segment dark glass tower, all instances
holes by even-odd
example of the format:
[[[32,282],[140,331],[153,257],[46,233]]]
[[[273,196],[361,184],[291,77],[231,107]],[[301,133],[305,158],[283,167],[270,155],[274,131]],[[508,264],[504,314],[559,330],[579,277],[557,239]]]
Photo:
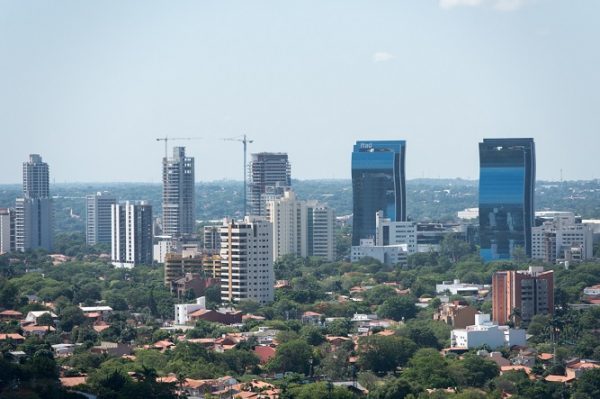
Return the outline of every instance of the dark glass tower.
[[[352,241],[353,245],[359,245],[361,239],[374,237],[376,226],[376,212],[382,209],[385,218],[389,218],[393,221],[406,221],[405,164],[405,153],[406,145],[405,141],[357,141],[354,147],[352,155],[353,212],[353,236]]]
[[[479,193],[480,249],[480,255],[486,261],[498,259],[510,259],[515,248],[522,247],[528,256],[531,256],[531,229],[534,224],[535,152],[534,140],[530,138],[516,138],[514,139],[485,139],[479,144],[480,166]]]

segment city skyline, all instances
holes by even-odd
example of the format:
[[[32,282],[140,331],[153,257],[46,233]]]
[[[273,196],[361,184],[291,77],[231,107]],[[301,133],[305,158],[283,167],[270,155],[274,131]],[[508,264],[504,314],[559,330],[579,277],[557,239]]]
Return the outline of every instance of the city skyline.
[[[596,179],[596,172],[590,168],[598,141],[598,115],[593,107],[600,99],[600,83],[594,70],[600,59],[595,39],[600,33],[596,18],[600,4],[593,1],[428,1],[383,3],[376,8],[360,2],[306,2],[284,6],[271,1],[258,5],[240,2],[211,4],[184,2],[174,5],[152,2],[138,8],[138,2],[88,3],[64,1],[50,7],[41,2],[4,2],[0,19],[0,46],[5,62],[0,70],[0,84],[9,95],[0,97],[0,118],[4,121],[2,146],[9,149],[0,160],[0,183],[19,183],[18,163],[30,153],[41,153],[53,167],[52,176],[58,182],[161,182],[159,159],[164,149],[156,137],[203,136],[206,140],[185,143],[197,163],[197,181],[241,180],[242,145],[219,139],[247,134],[253,141],[248,152],[288,152],[297,179],[350,178],[350,149],[355,140],[406,140],[411,149],[406,161],[407,178],[436,177],[475,179],[478,173],[476,143],[485,137],[533,137],[537,144],[539,180],[571,179]],[[125,174],[117,160],[135,159]],[[232,161],[214,168],[225,152]]]

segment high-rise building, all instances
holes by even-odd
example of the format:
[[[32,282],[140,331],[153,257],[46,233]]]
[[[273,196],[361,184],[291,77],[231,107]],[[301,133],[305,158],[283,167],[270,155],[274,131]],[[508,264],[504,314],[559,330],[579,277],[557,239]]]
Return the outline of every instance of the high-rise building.
[[[334,233],[335,215],[332,209],[315,201],[299,201],[292,190],[286,190],[282,198],[270,198],[266,204],[267,218],[273,227],[273,259],[276,260],[285,255],[292,254],[303,257],[312,256],[319,256],[331,261],[335,260],[335,237]]]
[[[173,147],[173,158],[163,158],[163,207],[162,234],[177,237],[185,235],[190,235],[195,233],[195,178],[194,157],[185,157],[185,147]]]
[[[51,252],[53,244],[53,212],[52,199],[48,198],[17,198],[15,208],[15,249],[22,252],[32,249],[43,249]]]
[[[89,245],[94,245],[102,243],[111,244],[111,206],[116,203],[116,198],[106,192],[98,192],[98,193],[86,196],[86,243]]]
[[[220,249],[220,233],[219,235],[220,226],[210,225],[208,226],[204,226],[203,231],[203,249],[208,252],[213,253],[218,253]]]
[[[479,144],[480,166],[479,193],[480,255],[486,261],[498,259],[510,259],[516,247],[522,247],[527,256],[531,256],[531,229],[534,225],[535,219],[534,208],[535,170],[535,147],[533,139],[529,138],[485,139]]]
[[[260,153],[251,154],[251,162],[249,163],[248,178],[247,208],[250,215],[261,216],[266,215],[266,196],[273,195],[281,196],[286,188],[291,186],[291,167],[286,153],[270,153],[264,152]]]
[[[0,254],[9,252],[14,251],[15,247],[15,210],[10,208],[0,208]]]
[[[384,213],[384,217],[394,221],[406,221],[405,161],[406,141],[357,141],[354,147],[352,155],[353,214],[353,233],[352,242],[355,246],[359,245],[361,239],[374,239],[376,228],[374,215],[381,209]]]
[[[41,156],[38,154],[31,154],[28,162],[23,162],[23,192],[25,198],[49,198],[49,168],[47,163],[43,162]]]
[[[23,163],[23,197],[16,200],[15,213],[15,249],[19,251],[23,251],[40,248],[49,251],[52,249],[53,241],[53,207],[52,200],[49,195],[49,168],[47,163],[43,162],[41,156],[37,154],[31,154],[29,160]]]
[[[530,267],[529,270],[507,271],[501,271],[494,273],[492,280],[492,304],[493,320],[501,325],[511,321],[517,324],[527,325],[536,314],[552,314],[554,309],[554,282],[552,270],[544,272],[543,267]]]
[[[586,260],[593,257],[593,231],[592,227],[584,223],[571,212],[554,212],[546,211],[544,212],[536,212],[536,218],[542,222],[541,225],[532,228],[532,258],[542,260],[548,263],[554,263],[558,260],[575,261]]]
[[[336,257],[335,217],[335,213],[333,209],[325,205],[318,203],[309,203],[308,208],[308,220],[309,224],[307,238],[309,240],[308,249],[308,256],[313,256],[322,258],[328,261],[334,261]],[[310,224],[312,220],[312,226]]]
[[[139,203],[126,202],[121,204],[116,203],[111,206],[111,259],[114,265],[118,267],[132,268],[137,264],[152,264],[153,247],[152,244],[153,237],[152,230],[153,222],[151,206],[143,201]]]
[[[237,302],[245,300],[250,300],[261,303],[273,302],[274,296],[274,275],[272,251],[272,225],[263,219],[250,216],[246,216],[243,222],[237,222],[233,220],[225,220],[220,232],[221,236],[221,299],[225,302]]]

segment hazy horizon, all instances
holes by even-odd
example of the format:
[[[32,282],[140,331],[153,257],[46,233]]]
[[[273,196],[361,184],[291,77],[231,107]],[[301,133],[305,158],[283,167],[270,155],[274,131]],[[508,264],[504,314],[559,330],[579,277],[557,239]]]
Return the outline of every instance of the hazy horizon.
[[[39,153],[50,166],[50,181],[105,182],[160,182],[164,145],[155,138],[202,136],[203,140],[169,142],[187,147],[187,154],[196,158],[196,181],[242,180],[242,144],[220,140],[246,133],[253,141],[248,152],[288,152],[293,179],[350,178],[350,157],[355,140],[406,139],[406,178],[479,178],[478,142],[487,137],[534,137],[536,144],[537,180],[578,180],[599,178],[595,153],[600,143],[600,90],[599,1],[592,0],[436,0],[367,2],[355,0],[284,2],[273,1],[177,2],[131,0],[95,2],[0,1],[0,88],[0,119],[2,123],[0,183],[20,182],[23,163],[30,153]]]
[[[145,184],[154,185],[161,185],[163,182],[155,181],[54,181],[50,180],[51,185],[83,185],[87,184],[94,185],[99,185],[103,184],[108,185]],[[415,178],[406,179],[406,182],[425,181],[429,181],[433,182],[438,181],[461,181],[467,183],[477,183],[480,179],[466,179],[458,177],[455,178],[449,177],[422,178],[419,177]],[[572,182],[576,183],[581,182],[594,182],[600,179],[598,178],[594,178],[590,179],[582,179],[556,180],[536,179],[536,183],[567,183]],[[300,179],[292,178],[292,181],[298,181],[302,182],[313,181],[347,181],[351,184],[351,177],[346,178],[324,178]],[[218,179],[212,180],[200,181],[196,180],[195,184],[213,184],[221,182],[243,184],[243,180],[229,179]],[[8,182],[4,183],[0,183],[0,187],[5,186],[21,186],[23,182]]]

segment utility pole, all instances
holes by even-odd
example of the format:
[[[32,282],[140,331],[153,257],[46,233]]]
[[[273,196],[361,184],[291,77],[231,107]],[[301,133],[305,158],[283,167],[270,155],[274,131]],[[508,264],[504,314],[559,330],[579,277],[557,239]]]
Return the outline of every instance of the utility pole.
[[[247,161],[247,145],[255,141],[247,138],[246,133],[245,135],[229,138],[224,138],[221,140],[228,141],[235,141],[243,143],[243,166],[244,186],[243,195],[244,209],[243,216],[247,216],[247,175],[246,171]]]

